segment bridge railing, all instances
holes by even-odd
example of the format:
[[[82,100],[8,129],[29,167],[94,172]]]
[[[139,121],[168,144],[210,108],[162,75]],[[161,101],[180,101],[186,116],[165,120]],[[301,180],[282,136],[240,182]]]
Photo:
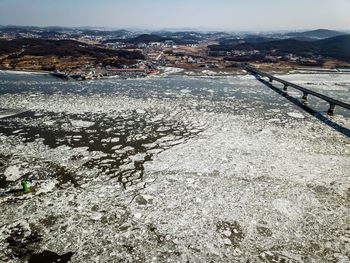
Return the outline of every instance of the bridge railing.
[[[265,72],[261,71],[250,65],[244,64],[242,67],[249,72],[255,75],[258,75],[262,77],[267,77],[272,84],[273,80],[283,84],[284,86],[283,90],[286,91],[288,90],[288,87],[292,87],[304,93],[302,99],[306,101],[308,97],[308,95],[311,95],[319,98],[329,103],[329,107],[328,112],[329,115],[333,115],[335,110],[335,106],[339,106],[346,109],[350,110],[350,104],[340,101],[319,93],[303,87],[276,77],[272,75]]]

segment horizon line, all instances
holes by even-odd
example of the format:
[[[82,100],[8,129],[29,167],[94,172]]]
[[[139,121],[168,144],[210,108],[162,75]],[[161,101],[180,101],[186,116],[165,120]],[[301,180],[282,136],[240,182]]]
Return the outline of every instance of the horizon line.
[[[40,25],[42,26],[34,25],[8,24],[0,24],[0,27],[22,27],[45,28],[80,29],[92,29],[96,30],[105,29],[100,31],[113,31],[117,30],[138,31],[174,31],[178,30],[187,31],[194,31],[221,32],[219,31],[228,32],[295,32],[304,31],[323,30],[327,30],[345,32],[350,32],[350,29],[346,29],[324,28],[321,27],[317,28],[281,29],[229,29],[221,28],[199,27],[190,27],[192,26],[184,27],[166,27],[162,28],[132,27],[120,27],[98,26],[72,26],[50,25]]]

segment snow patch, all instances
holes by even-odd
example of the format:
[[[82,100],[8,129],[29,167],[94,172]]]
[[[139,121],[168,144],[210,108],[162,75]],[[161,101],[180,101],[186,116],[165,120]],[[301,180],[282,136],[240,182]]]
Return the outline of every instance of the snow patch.
[[[303,114],[296,112],[291,112],[287,113],[288,116],[298,119],[304,119],[305,118]]]

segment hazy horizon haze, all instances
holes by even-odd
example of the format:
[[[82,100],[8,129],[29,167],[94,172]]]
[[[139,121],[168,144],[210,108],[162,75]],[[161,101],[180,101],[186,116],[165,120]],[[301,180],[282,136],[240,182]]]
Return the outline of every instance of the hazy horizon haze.
[[[121,28],[132,29],[145,29],[156,30],[172,28],[199,28],[216,30],[239,31],[267,31],[290,30],[302,30],[323,28],[341,30],[350,30],[350,0],[311,0],[305,1],[299,0],[291,1],[265,0],[267,1],[251,0],[244,1],[232,0],[179,0],[175,1],[163,0],[144,1],[140,0],[117,1],[107,0],[78,0],[72,1],[64,0],[58,1],[48,0],[0,0],[0,25],[38,26],[87,27]]]

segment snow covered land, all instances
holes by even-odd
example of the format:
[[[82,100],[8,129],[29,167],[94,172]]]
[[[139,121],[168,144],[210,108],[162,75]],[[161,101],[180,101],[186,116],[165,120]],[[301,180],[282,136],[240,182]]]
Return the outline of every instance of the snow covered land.
[[[309,106],[319,112],[314,116],[251,76],[200,78],[185,76],[172,76],[152,79],[130,80],[109,79],[89,82],[64,82],[42,75],[0,73],[0,262],[34,262],[39,259],[51,262],[142,262],[350,262],[350,113],[336,107],[336,116],[327,117],[328,105],[310,97]],[[349,102],[350,86],[350,75],[314,74],[289,74],[280,77]],[[30,192],[25,194],[20,190],[23,179],[28,181]],[[299,99],[301,95],[290,89],[290,95]]]

